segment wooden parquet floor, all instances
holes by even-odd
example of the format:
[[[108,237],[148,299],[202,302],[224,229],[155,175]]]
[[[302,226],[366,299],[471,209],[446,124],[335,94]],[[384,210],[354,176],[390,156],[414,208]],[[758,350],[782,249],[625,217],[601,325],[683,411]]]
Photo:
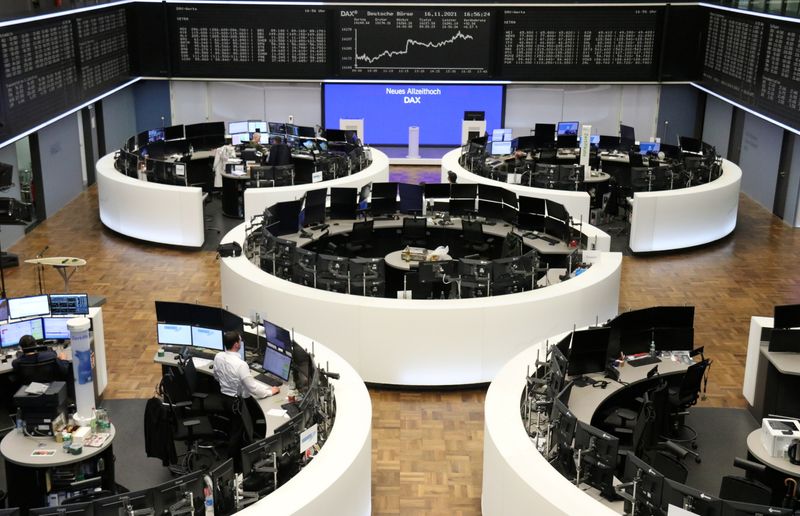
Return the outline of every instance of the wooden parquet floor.
[[[690,304],[696,306],[696,343],[706,345],[706,354],[714,359],[705,406],[743,406],[741,388],[750,315],[770,315],[774,304],[800,302],[800,269],[795,262],[800,253],[800,234],[742,195],[736,233],[720,242],[687,251],[624,258],[620,310],[663,304]],[[11,248],[23,261],[48,246],[47,256],[65,255],[86,258],[89,264],[74,275],[71,289],[105,296],[104,317],[110,383],[106,392],[108,398],[145,398],[151,396],[161,371],[151,362],[156,346],[153,302],[158,298],[216,304],[220,301],[218,264],[213,253],[146,244],[123,237],[101,226],[97,210],[97,190],[93,186]],[[462,391],[422,392],[371,390],[373,409],[373,513],[382,514],[480,515],[484,389]],[[7,291],[12,296],[37,293],[34,268],[24,264],[6,271]],[[55,272],[47,270],[46,285],[58,291],[62,282]]]

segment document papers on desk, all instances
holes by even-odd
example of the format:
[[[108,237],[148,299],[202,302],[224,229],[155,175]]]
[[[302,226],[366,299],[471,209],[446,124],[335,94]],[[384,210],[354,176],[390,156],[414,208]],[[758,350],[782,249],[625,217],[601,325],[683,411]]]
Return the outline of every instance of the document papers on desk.
[[[697,513],[692,512],[676,506],[669,504],[668,509],[667,516],[697,516]]]
[[[267,416],[276,417],[283,417],[288,418],[288,415],[286,410],[282,409],[278,409],[272,408],[274,409],[269,409],[267,412]]]
[[[211,359],[201,358],[203,357],[192,357],[192,360],[196,368],[203,368],[207,366],[213,362]]]
[[[36,382],[32,382],[26,387],[25,392],[26,394],[35,395],[40,395],[45,393],[48,388],[48,384],[40,383]]]

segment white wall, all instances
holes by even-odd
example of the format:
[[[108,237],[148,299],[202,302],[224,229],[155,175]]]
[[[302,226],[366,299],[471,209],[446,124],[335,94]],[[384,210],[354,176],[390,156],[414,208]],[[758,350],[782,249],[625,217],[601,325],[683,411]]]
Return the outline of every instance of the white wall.
[[[294,116],[294,124],[306,126],[314,126],[321,123],[321,85],[317,83],[293,83],[202,81],[171,81],[170,88],[172,124],[189,124],[210,121],[229,121],[248,120],[287,121],[289,115]]]
[[[733,110],[733,106],[709,94],[706,101],[702,140],[714,146],[719,154],[725,158],[728,154],[728,149]]]
[[[745,119],[741,146],[740,165],[743,174],[742,183],[742,191],[772,213],[776,187],[778,166],[780,158],[783,133],[783,129],[754,115],[746,114]]]
[[[40,156],[42,171],[46,213],[50,217],[72,200],[83,190],[84,186],[82,174],[79,123],[80,111],[49,125],[38,132]]]
[[[578,121],[584,124],[590,124],[594,134],[618,135],[620,122],[635,127],[637,139],[646,141],[655,134],[658,111],[660,88],[655,85],[510,85],[506,88],[505,127],[513,129],[514,136],[528,135],[535,123],[554,123],[560,121]]]

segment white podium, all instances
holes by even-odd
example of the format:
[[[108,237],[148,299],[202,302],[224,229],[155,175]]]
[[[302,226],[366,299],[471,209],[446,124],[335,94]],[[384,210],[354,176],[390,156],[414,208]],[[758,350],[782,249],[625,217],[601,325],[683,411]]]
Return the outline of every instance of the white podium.
[[[486,121],[484,120],[479,121],[475,120],[463,120],[462,123],[461,146],[465,145],[469,140],[472,132],[472,137],[478,137],[482,135],[486,132]]]
[[[419,126],[409,126],[408,145],[408,150],[407,159],[420,159],[419,148]]]
[[[349,131],[356,131],[357,135],[359,139],[362,143],[365,141],[364,136],[364,119],[348,119],[340,118],[339,123],[339,129]]]

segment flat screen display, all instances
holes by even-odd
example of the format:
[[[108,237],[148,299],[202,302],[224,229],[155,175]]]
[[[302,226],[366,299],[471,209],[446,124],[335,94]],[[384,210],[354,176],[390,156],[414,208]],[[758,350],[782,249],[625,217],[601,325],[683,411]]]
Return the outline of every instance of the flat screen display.
[[[18,319],[46,315],[50,313],[49,299],[47,295],[39,295],[16,298],[9,298],[8,303],[9,315],[11,319]]]
[[[265,353],[263,365],[264,370],[276,376],[284,381],[288,381],[291,367],[291,356],[283,352],[268,346],[265,348]]]
[[[51,315],[87,315],[89,312],[89,303],[87,294],[50,294],[50,311]]]
[[[244,143],[249,142],[251,138],[249,133],[245,132],[246,133],[241,133],[231,134],[231,143],[234,145],[240,145]]]
[[[248,121],[247,131],[251,133],[258,132],[262,133],[266,133],[268,128],[267,122],[261,121]]]
[[[503,85],[384,84],[324,84],[324,122],[329,126],[338,125],[339,119],[364,119],[365,131],[364,142],[373,145],[408,145],[409,126],[418,126],[420,145],[457,146],[461,144],[461,126],[464,110],[480,110],[486,113],[487,132],[503,126]]]
[[[67,322],[71,319],[66,317],[45,317],[47,318],[42,318],[44,338],[51,340],[63,340],[70,339],[70,333],[67,326]]]
[[[273,344],[277,347],[287,352],[291,352],[292,348],[292,340],[289,331],[268,321],[264,321],[265,337],[267,342]]]
[[[557,136],[570,135],[578,135],[579,122],[559,122],[557,125]]]
[[[191,329],[191,341],[193,346],[221,351],[223,350],[222,330],[216,329],[193,326]]]
[[[158,343],[162,345],[191,346],[192,344],[192,327],[187,325],[174,324],[158,323],[157,326],[157,331]]]
[[[511,143],[513,142],[507,141],[495,141],[491,143],[491,155],[506,155],[511,154]]]
[[[9,318],[8,307],[8,300],[4,298],[0,298],[0,321],[4,321],[8,319]]]
[[[35,319],[13,322],[4,325],[0,325],[0,344],[4,348],[16,346],[23,335],[30,335],[37,340],[41,340],[44,338],[42,320],[40,317]]]

